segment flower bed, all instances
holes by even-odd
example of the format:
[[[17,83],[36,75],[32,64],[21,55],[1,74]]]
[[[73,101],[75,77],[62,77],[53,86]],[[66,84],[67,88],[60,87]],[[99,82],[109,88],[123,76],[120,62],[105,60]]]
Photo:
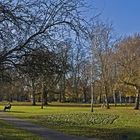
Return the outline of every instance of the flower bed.
[[[100,125],[111,124],[119,117],[116,115],[105,114],[101,114],[85,113],[69,113],[67,114],[53,114],[47,115],[42,118],[41,117],[41,122],[47,123],[48,125],[55,126],[87,126]]]

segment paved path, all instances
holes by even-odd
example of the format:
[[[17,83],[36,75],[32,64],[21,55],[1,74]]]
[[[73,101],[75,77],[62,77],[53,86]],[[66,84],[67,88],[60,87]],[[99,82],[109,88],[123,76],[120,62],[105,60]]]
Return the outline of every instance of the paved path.
[[[9,123],[18,128],[20,128],[26,130],[30,132],[41,136],[45,138],[47,139],[45,140],[98,140],[100,139],[92,138],[81,137],[75,136],[67,135],[57,131],[53,130],[40,126],[36,124],[34,124],[25,120],[16,118],[11,116],[9,116],[4,112],[0,112],[0,119],[4,120]]]

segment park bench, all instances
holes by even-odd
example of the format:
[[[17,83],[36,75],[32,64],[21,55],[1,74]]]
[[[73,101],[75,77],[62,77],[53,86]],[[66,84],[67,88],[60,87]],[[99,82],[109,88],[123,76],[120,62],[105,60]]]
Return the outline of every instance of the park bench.
[[[4,111],[12,109],[11,108],[11,104],[7,104],[6,106],[5,104]]]

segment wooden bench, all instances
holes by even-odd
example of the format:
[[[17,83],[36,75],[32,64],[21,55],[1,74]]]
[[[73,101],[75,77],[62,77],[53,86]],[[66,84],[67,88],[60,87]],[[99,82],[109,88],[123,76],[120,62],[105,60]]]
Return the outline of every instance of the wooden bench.
[[[11,104],[7,104],[6,106],[5,104],[4,111],[9,110],[10,110],[12,105]]]

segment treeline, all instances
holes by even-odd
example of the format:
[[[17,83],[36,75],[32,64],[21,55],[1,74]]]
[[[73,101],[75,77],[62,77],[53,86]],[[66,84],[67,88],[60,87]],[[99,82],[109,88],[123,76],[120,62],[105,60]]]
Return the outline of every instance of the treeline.
[[[39,0],[27,1],[29,0],[21,1],[7,0],[0,2],[0,100],[6,100],[11,101],[15,100],[20,101],[31,101],[34,106],[37,101],[42,102],[42,106],[47,105],[49,101],[91,103],[93,112],[93,103],[104,103],[108,109],[109,107],[109,103],[114,103],[114,104],[126,102],[135,102],[135,109],[139,109],[140,81],[140,35],[136,34],[132,36],[118,39],[114,37],[112,25],[100,22],[95,19],[87,21],[82,14],[83,9],[87,5],[82,1],[70,0],[49,0],[45,1]]]

